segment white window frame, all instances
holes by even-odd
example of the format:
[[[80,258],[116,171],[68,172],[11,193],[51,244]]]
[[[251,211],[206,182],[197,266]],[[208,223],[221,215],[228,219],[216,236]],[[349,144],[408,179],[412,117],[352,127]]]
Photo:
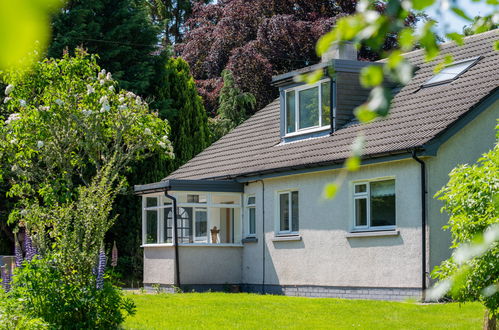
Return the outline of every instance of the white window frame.
[[[255,194],[248,194],[250,195],[245,195],[245,199],[246,203],[245,208],[245,218],[248,220],[245,220],[246,228],[245,232],[246,232],[245,236],[248,237],[256,237],[256,198]],[[253,209],[255,213],[255,231],[254,233],[250,233],[251,227],[250,221],[251,223],[250,210]],[[248,202],[251,197],[255,198],[255,201],[252,205]]]
[[[197,207],[193,207],[193,226],[192,230],[193,238],[193,242],[208,242],[209,244],[208,238],[210,234],[209,232],[210,230],[208,218],[208,207],[203,207],[199,206]],[[196,216],[197,212],[204,212],[206,213],[207,225],[206,236],[199,236],[197,235],[196,222]]]
[[[299,206],[300,202],[299,189],[288,189],[290,190],[276,191],[276,210],[275,215],[276,213],[275,230],[276,236],[282,236],[299,235],[299,231],[300,215],[299,217],[300,208]],[[281,230],[280,217],[281,216],[280,211],[280,196],[287,194],[289,199],[288,211],[289,217],[289,230]],[[292,221],[293,217],[292,210],[292,192],[298,192],[298,231],[293,231],[293,226]]]
[[[330,128],[331,124],[323,125],[322,114],[322,83],[331,81],[328,77],[327,79],[323,79],[311,85],[307,84],[285,90],[284,93],[284,136],[287,137],[298,135],[311,132],[322,131]],[[305,90],[314,88],[318,86],[318,97],[319,125],[299,129],[299,92]],[[287,112],[287,94],[294,91],[295,93],[294,97],[295,99],[295,121],[294,125],[295,129],[293,132],[287,132],[288,123]],[[332,108],[329,110],[333,112],[332,105],[329,106]],[[331,87],[329,92],[332,92]]]
[[[164,222],[163,215],[163,210],[165,207],[161,204],[163,203],[161,194],[152,194],[148,195],[144,195],[142,199],[142,210],[143,208],[142,215],[142,245],[153,244],[160,244],[163,240],[163,230]],[[156,243],[147,243],[147,211],[156,211],[157,215],[157,239]],[[147,198],[157,198],[157,206],[146,207],[147,203],[146,205]]]
[[[384,177],[370,180],[366,180],[353,183],[353,231],[377,231],[392,230],[396,228],[397,224],[397,214],[396,209],[395,212],[395,224],[388,226],[371,226],[371,193],[370,184],[374,182],[387,181],[394,180],[395,197],[395,210],[397,204],[396,179],[395,177]],[[356,226],[356,199],[366,199],[366,226]],[[355,190],[356,186],[366,185],[366,192],[362,192],[356,193]]]
[[[234,217],[234,226],[239,226],[238,233],[234,232],[234,240],[243,238],[243,224],[242,220],[243,214],[242,206],[243,202],[243,194],[239,193],[223,192],[186,191],[177,191],[169,193],[177,199],[177,208],[188,207],[193,209],[192,220],[192,243],[181,243],[182,245],[205,244],[210,246],[217,245],[240,245],[240,243],[212,243],[211,240],[210,227],[211,229],[210,209],[215,208],[226,208],[235,210],[239,210],[239,215]],[[172,246],[175,242],[175,235],[173,235],[171,244],[164,242],[164,230],[167,220],[164,216],[164,209],[173,207],[173,204],[165,205],[165,201],[170,200],[162,193],[142,195],[142,246]],[[153,210],[157,212],[157,241],[154,243],[147,243],[147,211]],[[198,209],[202,209],[207,212],[207,236],[200,237],[196,237],[195,214]],[[207,203],[179,203],[180,195],[202,195],[206,195]],[[231,204],[226,204],[220,203],[216,204],[212,202],[213,195],[222,196],[230,196],[234,197],[235,203]],[[146,200],[151,197],[157,198],[158,202],[156,207],[146,207]]]

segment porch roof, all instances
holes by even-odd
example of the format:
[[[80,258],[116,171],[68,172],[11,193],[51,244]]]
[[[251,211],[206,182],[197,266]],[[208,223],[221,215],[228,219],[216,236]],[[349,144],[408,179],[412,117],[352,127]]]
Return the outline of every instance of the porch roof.
[[[203,180],[167,179],[159,182],[141,185],[134,185],[134,194],[139,195],[168,191],[195,191],[218,192],[236,192],[240,193],[244,192],[244,184],[231,180]]]

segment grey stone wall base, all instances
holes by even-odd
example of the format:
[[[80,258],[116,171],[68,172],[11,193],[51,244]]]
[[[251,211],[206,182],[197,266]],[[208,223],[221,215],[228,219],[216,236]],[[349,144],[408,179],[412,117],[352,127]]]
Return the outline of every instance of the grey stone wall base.
[[[339,287],[329,286],[279,285],[266,285],[262,289],[262,285],[254,284],[245,284],[241,286],[243,292],[271,294],[293,296],[318,297],[356,299],[388,300],[391,301],[403,301],[409,299],[421,300],[423,291],[419,288],[396,288],[374,287]]]
[[[185,293],[190,292],[223,292],[234,293],[241,292],[241,284],[187,284],[180,286],[180,291]],[[148,283],[144,283],[144,289],[148,292],[152,292],[173,293],[179,292],[179,288],[178,288],[173,285],[160,285]]]
[[[419,288],[398,288],[376,287],[346,287],[290,285],[265,285],[263,289],[262,284],[194,284],[192,285],[181,285],[181,292],[225,292],[234,293],[241,292],[292,296],[313,297],[356,299],[387,300],[388,301],[403,301],[408,299],[421,300],[423,291]],[[178,291],[173,285],[157,285],[148,283],[144,283],[145,290],[149,292],[157,292],[174,293]]]

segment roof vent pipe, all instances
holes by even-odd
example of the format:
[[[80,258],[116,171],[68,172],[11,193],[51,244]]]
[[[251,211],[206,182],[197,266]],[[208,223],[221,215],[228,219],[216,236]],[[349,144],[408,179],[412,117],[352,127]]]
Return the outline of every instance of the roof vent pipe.
[[[335,59],[352,60],[357,61],[357,50],[352,42],[346,42],[341,45],[336,44],[332,46],[322,55],[321,62],[326,62]]]

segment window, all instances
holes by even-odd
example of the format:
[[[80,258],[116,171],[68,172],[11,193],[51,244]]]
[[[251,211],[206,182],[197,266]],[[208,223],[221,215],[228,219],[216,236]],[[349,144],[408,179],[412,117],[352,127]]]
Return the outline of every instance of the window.
[[[178,243],[185,244],[199,243],[206,244],[227,244],[240,243],[243,233],[241,205],[242,201],[242,194],[235,193],[187,192],[170,192],[177,199],[177,225]],[[162,195],[148,195],[143,197],[143,229],[142,234],[143,244],[174,244],[174,213],[172,200]]]
[[[439,72],[424,83],[422,87],[428,87],[446,83],[452,81],[456,79],[465,72],[472,66],[480,59],[479,57],[470,59],[454,63],[445,67]]]
[[[293,133],[299,131],[307,131],[316,128],[328,127],[330,124],[330,80],[321,81],[311,86],[310,85],[302,86],[289,90],[285,92],[285,100],[286,134]]]
[[[247,236],[252,237],[256,236],[256,203],[255,196],[249,196],[247,199],[247,207],[246,205],[247,213]]]
[[[291,191],[287,192],[280,192],[278,195],[279,207],[278,211],[279,215],[278,217],[279,221],[279,228],[278,233],[281,234],[297,233],[299,229],[299,220],[298,197],[298,191]]]
[[[354,229],[389,229],[394,227],[396,223],[395,202],[395,179],[389,179],[391,180],[375,181],[354,184]]]

